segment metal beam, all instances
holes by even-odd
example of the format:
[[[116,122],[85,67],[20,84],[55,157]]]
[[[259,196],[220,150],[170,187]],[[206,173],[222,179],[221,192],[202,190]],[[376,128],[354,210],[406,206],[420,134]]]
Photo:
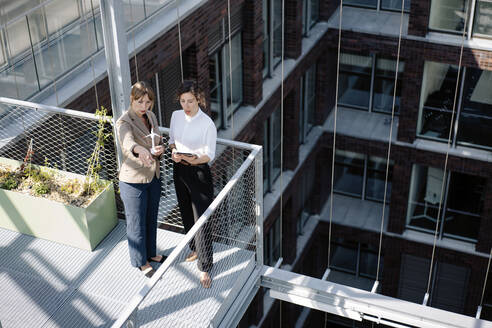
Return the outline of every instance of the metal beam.
[[[126,111],[130,104],[130,93],[131,81],[128,52],[126,31],[122,1],[118,0],[100,0],[100,6],[102,26],[107,68],[113,117],[115,121]],[[121,163],[121,150],[118,142],[116,142],[118,153],[118,163]]]
[[[270,296],[274,298],[356,320],[368,320],[395,327],[419,327],[448,328],[452,327],[461,328],[492,328],[492,322],[481,320],[471,317],[398,299],[310,277],[271,267],[264,266],[261,281],[262,286],[270,289]]]

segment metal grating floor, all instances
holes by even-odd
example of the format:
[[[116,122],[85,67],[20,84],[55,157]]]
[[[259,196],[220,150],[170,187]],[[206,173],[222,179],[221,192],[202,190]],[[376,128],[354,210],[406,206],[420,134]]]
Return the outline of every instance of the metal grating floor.
[[[0,228],[0,323],[3,328],[46,327],[110,327],[124,307],[146,282],[146,278],[136,269],[130,266],[129,262],[124,221],[120,221],[117,226],[94,251],[90,252],[6,230]],[[229,304],[231,303],[254,268],[254,253],[221,244],[214,244],[214,264],[212,289],[205,290],[199,286],[196,263],[178,263],[169,269],[144,301],[138,312],[138,320],[141,327],[177,327],[218,325]],[[160,253],[169,254],[179,242],[183,235],[163,230],[158,230],[157,248]],[[222,270],[221,263],[227,262],[228,270]]]

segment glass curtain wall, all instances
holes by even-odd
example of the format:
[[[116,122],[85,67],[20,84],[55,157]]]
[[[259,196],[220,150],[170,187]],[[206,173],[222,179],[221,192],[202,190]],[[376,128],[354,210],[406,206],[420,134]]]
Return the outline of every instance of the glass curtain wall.
[[[54,0],[38,1],[18,0],[11,9],[0,10],[1,20],[3,24],[0,30],[0,84],[1,96],[22,99],[27,99],[54,82],[58,78],[77,67],[103,48],[102,30],[98,0]],[[124,0],[123,4],[126,26],[127,30],[143,20],[158,9],[170,4],[172,0]],[[153,8],[152,12],[145,8],[152,2],[148,9]]]

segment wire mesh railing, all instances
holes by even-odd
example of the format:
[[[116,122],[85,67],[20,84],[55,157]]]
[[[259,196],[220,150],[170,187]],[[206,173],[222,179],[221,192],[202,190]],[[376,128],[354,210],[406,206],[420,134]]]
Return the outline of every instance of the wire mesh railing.
[[[213,322],[218,322],[225,311],[223,305],[231,302],[255,267],[262,265],[262,154],[261,147],[237,142],[218,139],[216,158],[210,166],[214,188],[214,200],[189,232],[182,237],[179,244],[122,314],[115,327],[123,326],[125,322],[137,326],[152,322],[158,326],[176,325],[175,321],[181,322],[181,326],[202,324],[206,326]],[[0,121],[0,157],[23,161],[31,141],[33,153],[31,160],[33,164],[43,165],[48,164],[61,170],[84,175],[88,166],[87,160],[92,153],[95,144],[99,121],[96,115],[0,97],[0,108],[4,109]],[[161,160],[161,195],[158,219],[169,230],[182,229],[183,224],[174,188],[173,173],[173,163],[168,149]],[[100,178],[111,180],[118,185],[118,167],[114,140],[111,136],[106,141],[100,160],[101,168]],[[199,283],[199,268],[209,272],[213,282],[210,288],[203,288]],[[193,242],[198,253],[198,262],[185,262]],[[113,123],[107,119],[105,129],[111,132]],[[166,143],[168,129],[161,128]],[[121,213],[123,209],[121,201],[117,201]]]

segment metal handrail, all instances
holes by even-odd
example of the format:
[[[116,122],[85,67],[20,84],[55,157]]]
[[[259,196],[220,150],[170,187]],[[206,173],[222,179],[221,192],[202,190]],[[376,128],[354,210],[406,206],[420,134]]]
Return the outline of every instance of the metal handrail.
[[[155,285],[169,268],[183,250],[194,237],[198,231],[209,219],[216,209],[239,180],[240,178],[251,165],[254,165],[256,155],[261,151],[261,147],[253,150],[225,186],[219,193],[208,208],[200,217],[189,232],[185,236],[155,273],[142,288],[139,293],[134,296],[130,302],[125,308],[117,320],[112,326],[112,328],[121,328],[142,302]]]

